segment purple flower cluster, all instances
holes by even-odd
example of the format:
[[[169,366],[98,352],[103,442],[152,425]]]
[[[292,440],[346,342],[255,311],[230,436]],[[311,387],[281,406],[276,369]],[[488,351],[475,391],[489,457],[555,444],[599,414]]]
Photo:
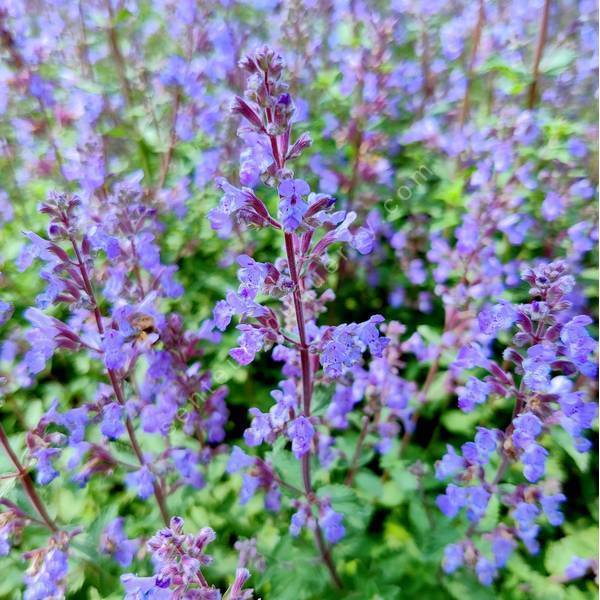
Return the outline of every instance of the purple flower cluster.
[[[282,76],[284,64],[282,58],[266,46],[240,63],[249,74],[244,98],[237,97],[232,106],[233,112],[241,115],[246,123],[240,132],[250,131],[262,154],[253,162],[264,167],[259,176],[265,184],[277,190],[279,201],[278,220],[271,216],[265,203],[249,188],[240,190],[223,181],[218,184],[225,193],[218,207],[209,214],[212,226],[222,235],[229,235],[235,225],[244,224],[281,230],[284,235],[286,257],[272,263],[260,263],[245,255],[238,258],[239,290],[228,292],[225,300],[216,303],[211,324],[222,332],[236,315],[240,316],[238,346],[230,351],[230,356],[241,365],[250,364],[260,350],[274,346],[273,358],[284,362],[283,372],[287,377],[272,394],[276,403],[267,414],[251,408],[252,422],[244,437],[249,446],[256,446],[264,442],[272,444],[283,435],[290,440],[293,455],[302,460],[306,495],[311,499],[314,495],[309,483],[310,455],[328,445],[328,437],[320,428],[327,423],[311,414],[311,398],[313,386],[323,378],[318,372],[318,360],[327,379],[339,379],[353,368],[360,368],[367,349],[373,357],[381,357],[387,341],[378,331],[383,317],[375,316],[363,323],[326,327],[316,325],[316,317],[325,310],[324,303],[332,296],[327,291],[320,299],[313,290],[319,283],[321,270],[327,266],[327,252],[333,244],[344,242],[361,251],[369,251],[369,233],[365,230],[351,231],[350,226],[356,217],[355,213],[331,212],[335,200],[328,195],[311,193],[305,180],[295,178],[287,162],[300,156],[310,144],[310,138],[304,133],[293,143],[291,136],[291,119],[295,109]],[[312,514],[310,503],[303,505],[302,523],[315,519],[313,529],[320,535],[319,517],[324,521],[325,537],[332,543],[339,541],[343,533],[340,514],[318,505],[318,515]],[[245,502],[259,486],[267,490],[267,504],[272,508],[279,505],[273,496],[273,479],[266,464],[260,461],[254,465],[257,474],[244,476],[242,498]],[[230,473],[251,465],[250,460],[236,448],[230,462]],[[265,302],[269,297],[282,300],[281,311],[275,310]],[[300,517],[296,515],[294,529],[300,531]]]
[[[203,567],[211,564],[213,558],[205,552],[207,547],[216,537],[214,531],[207,526],[195,535],[183,533],[183,518],[173,517],[168,528],[162,529],[147,542],[147,548],[153,559],[155,572],[153,576],[140,577],[132,574],[125,574],[121,578],[126,600],[136,600],[140,598],[166,599],[175,598],[183,598],[191,600],[219,600],[223,597],[219,589],[208,584],[202,571]],[[254,597],[252,589],[242,589],[251,574],[245,567],[241,567],[236,570],[235,578],[226,596],[232,600],[249,600]]]
[[[123,567],[128,567],[131,563],[138,549],[139,545],[137,541],[128,539],[124,530],[124,519],[121,517],[112,521],[104,530],[101,538],[100,547],[102,552],[113,557],[118,564]]]
[[[10,0],[0,5],[0,114],[3,118],[0,222],[10,236],[24,228],[26,244],[14,262],[19,273],[41,263],[37,298],[19,298],[20,283],[0,303],[0,327],[10,330],[0,346],[0,391],[7,393],[6,411],[48,376],[62,384],[61,359],[86,367],[76,394],[65,384],[39,420],[24,436],[23,464],[0,424],[0,441],[32,512],[0,499],[0,556],[19,545],[27,527],[45,527],[51,536],[45,547],[27,553],[26,598],[64,597],[71,535],[51,518],[36,487],[50,486],[48,497],[69,479],[83,488],[93,479],[124,484],[124,495],[167,525],[147,544],[156,568],[153,577],[123,576],[128,598],[221,598],[202,573],[212,529],[187,536],[167,505],[206,486],[214,457],[227,452],[228,390],[203,367],[204,341],[218,342],[234,321],[239,337],[229,352],[233,368],[250,365],[264,352],[280,364],[282,376],[267,408],[259,398],[242,437],[255,456],[233,445],[226,472],[241,475],[241,504],[262,492],[267,511],[292,510],[290,535],[310,531],[334,585],[342,587],[330,549],[356,528],[345,507],[319,487],[325,482],[352,485],[365,456],[394,460],[416,431],[423,406],[443,393],[456,395],[462,419],[481,419],[473,440],[448,449],[434,469],[439,480],[450,479],[436,504],[448,518],[467,518],[467,534],[444,551],[446,573],[467,566],[488,586],[519,546],[537,554],[543,525],[561,526],[564,495],[550,473],[551,432],[573,442],[569,453],[590,451],[588,432],[596,418],[595,389],[597,344],[590,334],[595,316],[577,282],[593,260],[598,239],[592,163],[596,153],[595,126],[584,116],[597,92],[597,12],[587,0],[569,6],[472,3],[275,2],[110,1],[87,7],[57,3],[43,12],[30,0]],[[199,329],[185,325],[192,312],[178,279],[178,265],[197,239],[173,251],[170,222],[201,206],[213,181],[221,191],[220,201],[208,213],[221,266],[237,265],[238,288],[229,290]],[[365,279],[376,310],[403,320],[407,326],[367,311],[341,324],[327,310],[335,292],[324,288],[336,268],[338,282]],[[127,538],[130,523],[120,516],[107,524],[99,540],[100,551],[124,568],[143,556],[141,541]],[[596,560],[576,556],[558,582],[598,575]],[[248,599],[246,560],[242,560],[226,599]],[[59,187],[78,193],[51,193],[40,207],[43,217],[28,214],[29,201]],[[8,245],[0,285],[11,284],[13,243]],[[237,133],[222,109],[247,80],[230,108],[242,121]],[[269,45],[238,59],[265,40],[285,49],[290,67]],[[263,253],[278,239],[284,251],[267,263]],[[309,120],[318,150],[310,153],[311,136],[294,132]],[[520,305],[520,273],[530,287],[530,300]],[[298,466],[300,484],[281,475],[289,464]],[[487,518],[498,501],[500,521],[488,527]],[[297,160],[308,172],[300,179],[291,167]],[[494,408],[513,411],[490,420]],[[499,344],[507,346],[501,362],[495,354]],[[442,314],[441,335],[431,323]]]
[[[29,551],[24,554],[24,558],[30,560],[30,565],[25,577],[26,590],[23,597],[29,600],[42,600],[54,597],[64,597],[66,589],[66,579],[68,571],[68,541],[62,534],[58,535],[50,539],[47,546],[39,549]]]
[[[476,366],[485,368],[489,374],[482,380],[470,377],[465,387],[458,389],[460,409],[470,410],[496,396],[513,399],[514,405],[513,419],[503,432],[479,427],[474,441],[463,444],[460,455],[452,446],[436,466],[437,479],[455,478],[437,500],[439,508],[447,517],[453,518],[464,508],[471,525],[465,540],[446,549],[444,568],[450,573],[464,564],[473,567],[482,583],[490,584],[520,540],[529,552],[538,553],[539,518],[543,515],[552,526],[560,526],[564,520],[559,507],[566,499],[553,480],[543,481],[548,450],[541,443],[545,430],[560,425],[571,437],[578,452],[587,452],[591,444],[584,436],[597,415],[597,404],[586,399],[584,391],[574,391],[574,378],[579,377],[596,378],[597,368],[592,358],[598,347],[585,328],[591,321],[584,315],[573,315],[572,304],[566,299],[575,284],[565,262],[557,261],[534,268],[524,268],[522,277],[530,285],[531,302],[519,305],[499,304],[484,310],[479,316],[479,326],[483,332],[493,337],[516,324],[517,331],[503,354],[504,367],[476,352],[475,348],[465,349],[459,359],[465,368]],[[493,495],[498,495],[500,500],[508,509],[511,524],[500,523],[492,532],[481,532],[492,539],[493,560],[489,560],[475,545],[474,537]],[[509,494],[501,487],[504,475],[512,465],[521,463],[523,477],[529,483],[520,483]],[[576,338],[576,348],[568,343]]]
[[[119,463],[111,455],[110,442],[127,436],[141,467],[124,475],[125,482],[142,500],[154,495],[165,518],[164,477],[175,475],[182,483],[198,488],[204,485],[200,470],[210,459],[214,451],[210,444],[223,440],[227,411],[225,404],[226,388],[212,388],[210,373],[200,371],[200,334],[184,330],[181,318],[175,313],[163,314],[160,309],[160,298],[178,296],[182,291],[172,279],[174,268],[162,265],[152,231],[157,225],[154,211],[144,204],[137,179],[115,186],[114,193],[97,206],[90,200],[86,205],[76,197],[52,194],[40,210],[50,216],[49,240],[30,234],[31,243],[23,256],[39,258],[45,262],[48,285],[42,305],[63,303],[70,307],[71,318],[63,321],[48,316],[35,307],[25,313],[32,326],[27,335],[30,347],[23,360],[32,373],[39,372],[58,349],[88,352],[93,359],[102,361],[110,385],[100,384],[94,401],[60,413],[56,401],[27,440],[31,455],[37,462],[37,481],[44,486],[59,475],[58,460],[65,446],[72,451],[66,467],[76,471],[73,479],[83,486],[94,473],[111,473]],[[139,420],[143,432],[161,436],[166,440],[178,422],[183,422],[183,429],[189,436],[202,434],[207,443],[201,447],[168,447],[156,456],[141,450],[133,425],[133,419]],[[126,398],[124,385],[141,361],[147,362],[145,377],[135,397]],[[106,298],[114,302],[111,317],[103,316],[96,286],[102,286]],[[92,444],[86,440],[86,429],[97,424],[106,444]],[[65,435],[47,428],[51,425],[61,427]]]

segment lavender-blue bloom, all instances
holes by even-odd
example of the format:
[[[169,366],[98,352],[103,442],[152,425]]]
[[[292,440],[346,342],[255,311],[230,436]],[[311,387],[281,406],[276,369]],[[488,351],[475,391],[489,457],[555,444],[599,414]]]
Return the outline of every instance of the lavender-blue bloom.
[[[437,496],[436,502],[439,508],[446,517],[451,518],[455,517],[467,502],[468,496],[468,491],[464,488],[458,486],[454,484],[449,484],[446,488],[445,494]]]
[[[566,356],[586,375],[594,377],[596,372],[596,366],[591,363],[589,359],[590,354],[594,353],[597,347],[597,343],[591,337],[586,330],[586,326],[590,325],[593,321],[588,316],[580,315],[572,319],[564,325],[561,331],[560,338],[565,346]]]
[[[345,528],[343,524],[343,516],[339,513],[335,512],[331,507],[325,509],[324,513],[321,517],[321,525],[324,531],[325,537],[329,543],[336,544],[345,536]]]
[[[130,565],[137,550],[139,545],[137,541],[128,539],[124,530],[124,519],[120,517],[110,522],[104,530],[101,537],[100,548],[103,553],[111,555],[121,567],[126,567]]]
[[[258,330],[250,326],[239,325],[238,328],[242,333],[238,338],[238,347],[231,349],[228,354],[241,365],[249,365],[254,359],[256,354],[262,349],[264,341],[264,335]]]
[[[261,412],[258,408],[252,408],[248,411],[253,417],[251,427],[245,430],[244,435],[245,442],[250,446],[258,446],[265,440],[271,438],[273,430],[269,415]]]
[[[467,494],[466,509],[467,517],[470,521],[475,522],[479,521],[485,515],[491,495],[483,486],[475,486],[467,488],[468,496]]]
[[[536,482],[544,475],[546,458],[548,455],[548,451],[540,445],[531,442],[527,447],[521,456],[521,461],[524,466],[523,472],[527,480],[531,482]]]
[[[536,439],[542,431],[542,423],[539,418],[530,412],[519,414],[513,421],[514,430],[512,438],[516,448],[525,449],[535,442]]]
[[[455,449],[451,445],[447,444],[447,453],[443,456],[441,460],[437,461],[435,465],[435,470],[437,479],[442,480],[460,473],[466,466],[464,458],[457,454]]]
[[[60,454],[60,450],[55,448],[41,448],[33,453],[34,457],[37,459],[36,476],[36,481],[41,485],[47,485],[55,479],[59,474],[58,470],[54,467],[53,460],[57,458]]]
[[[573,556],[570,562],[565,570],[565,577],[567,581],[571,581],[585,576],[592,566],[593,562],[593,559],[588,559],[577,556]]]
[[[283,226],[285,231],[292,232],[298,228],[302,221],[308,209],[308,204],[302,200],[302,196],[307,196],[311,189],[305,181],[298,179],[285,179],[279,185],[278,190],[281,200],[280,199],[279,209]]]
[[[104,363],[107,369],[116,370],[123,368],[125,366],[127,359],[127,355],[124,349],[124,345],[125,341],[122,335],[117,331],[113,329],[109,329],[105,334],[102,343],[102,348],[104,352]]]
[[[517,545],[513,538],[503,530],[495,532],[492,538],[492,551],[496,567],[501,568],[505,566]]]
[[[248,474],[249,473],[244,473],[242,477],[242,487],[240,493],[240,504],[246,504],[254,495],[260,484],[259,478]]]
[[[542,494],[540,501],[543,511],[551,525],[558,526],[562,524],[564,520],[564,516],[560,510],[560,505],[566,501],[566,496],[561,493],[550,495]]]
[[[11,303],[0,300],[0,326],[7,322],[11,318],[13,311],[13,306]]]
[[[540,344],[538,344],[529,348],[527,352],[527,357],[522,362],[522,366],[524,373],[523,381],[528,388],[533,391],[547,391],[549,387],[550,381],[551,363],[556,360],[556,355],[553,349]]]
[[[366,322],[358,324],[342,325],[332,328],[331,339],[324,344],[320,357],[320,361],[326,374],[332,378],[340,377],[345,370],[352,367],[360,361],[363,352],[368,348],[373,356],[380,357],[389,340],[380,335],[376,325],[382,322],[383,318],[376,314]]]
[[[130,574],[125,574],[121,576],[121,582],[125,591],[124,600],[138,600],[142,598],[149,600],[171,600],[172,594],[169,590],[156,586],[156,576],[146,577],[140,577]]]
[[[309,419],[303,416],[300,416],[290,423],[287,430],[288,436],[292,441],[292,450],[294,454],[298,459],[310,451],[312,441],[314,434],[314,428]]]
[[[462,544],[450,544],[444,548],[444,556],[442,564],[445,573],[452,573],[462,566],[464,563],[464,548]]]
[[[111,402],[103,407],[102,414],[102,421],[100,427],[102,434],[111,439],[118,439],[125,431],[125,426],[123,421],[124,413],[124,408],[115,402]]]
[[[486,308],[479,313],[478,319],[480,330],[484,333],[490,335],[496,335],[499,331],[510,328],[515,321],[517,314],[514,306],[506,301],[503,301],[498,304]]]
[[[174,448],[170,450],[170,456],[177,471],[185,483],[193,488],[200,489],[204,487],[205,483],[204,477],[198,468],[201,463],[201,458],[199,453],[188,448]]]
[[[32,566],[27,572],[25,579],[26,589],[23,595],[24,600],[44,600],[50,598],[64,597],[65,591],[65,580],[68,570],[68,557],[66,552],[58,548],[53,548],[44,552],[40,559],[32,561]]]
[[[484,585],[488,586],[492,584],[493,581],[497,574],[497,571],[495,565],[483,556],[480,556],[475,566],[475,570],[479,581]]]
[[[140,498],[146,499],[153,495],[155,478],[154,476],[147,466],[143,465],[139,470],[127,474],[124,478],[128,487],[133,489]]]
[[[531,554],[536,554],[539,549],[539,545],[536,539],[539,531],[539,526],[534,522],[541,511],[533,504],[523,502],[519,502],[512,514],[517,526],[517,532],[519,536],[523,541]]]
[[[249,467],[254,463],[254,459],[246,454],[242,449],[237,446],[234,446],[226,467],[227,472],[231,474],[238,472],[245,469]]]
[[[474,409],[476,405],[485,403],[490,392],[490,386],[485,382],[481,381],[475,377],[470,376],[464,387],[458,389],[458,404],[460,409],[464,412],[470,412]]]
[[[305,525],[307,521],[307,511],[301,508],[301,509],[294,513],[291,518],[291,522],[289,527],[289,531],[292,536],[297,537],[300,533],[302,529]]]

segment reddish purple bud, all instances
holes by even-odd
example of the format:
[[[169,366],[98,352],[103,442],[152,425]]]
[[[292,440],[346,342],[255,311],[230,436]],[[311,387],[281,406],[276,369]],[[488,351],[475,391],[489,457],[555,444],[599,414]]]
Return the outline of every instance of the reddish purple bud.
[[[58,258],[66,263],[70,263],[70,259],[68,255],[61,247],[54,243],[50,243],[47,249],[58,257]]]
[[[519,326],[521,326],[524,331],[530,334],[534,333],[533,332],[533,325],[530,319],[524,313],[518,312],[516,321]]]
[[[521,366],[523,359],[521,355],[515,350],[511,348],[508,348],[504,351],[503,356],[504,360],[511,361],[517,365]]]
[[[488,367],[493,376],[502,383],[508,386],[512,385],[512,382],[509,376],[494,362],[490,360]]]
[[[78,350],[80,346],[78,343],[61,335],[54,337],[58,347],[70,350]]]
[[[231,112],[235,114],[239,114],[243,117],[259,131],[263,131],[264,127],[259,115],[255,112],[245,100],[238,96],[236,96],[231,106]]]
[[[578,370],[576,366],[572,362],[559,360],[552,362],[550,366],[553,370],[560,371],[565,375],[568,376],[575,374]]]
[[[544,339],[550,341],[555,341],[559,338],[562,327],[561,325],[557,324],[556,324],[552,326],[545,332]]]
[[[85,235],[82,240],[81,246],[83,254],[85,255],[89,255],[91,251],[91,248],[89,238]]]
[[[325,210],[329,208],[335,204],[335,198],[324,194],[320,194],[309,206],[308,210],[304,218],[309,218],[319,212]]]
[[[312,140],[308,133],[303,133],[296,141],[293,145],[289,150],[286,157],[288,160],[296,158],[300,156],[304,150],[311,146]]]

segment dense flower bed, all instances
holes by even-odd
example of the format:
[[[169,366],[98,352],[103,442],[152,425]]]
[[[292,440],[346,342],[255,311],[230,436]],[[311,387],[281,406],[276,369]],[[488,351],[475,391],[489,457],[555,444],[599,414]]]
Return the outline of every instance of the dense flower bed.
[[[0,222],[0,398],[0,596],[8,598],[182,598],[210,600],[353,598],[592,598],[597,596],[597,300],[598,60],[597,7],[589,2],[397,2],[120,0],[0,0]]]

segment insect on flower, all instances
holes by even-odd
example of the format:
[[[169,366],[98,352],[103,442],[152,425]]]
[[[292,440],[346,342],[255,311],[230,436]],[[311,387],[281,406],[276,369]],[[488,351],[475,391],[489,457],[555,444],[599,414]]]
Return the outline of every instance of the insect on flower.
[[[146,345],[152,345],[158,342],[160,335],[155,323],[155,319],[150,315],[142,313],[134,313],[130,319],[130,325],[134,328],[134,332],[128,337],[127,341],[139,342]]]

